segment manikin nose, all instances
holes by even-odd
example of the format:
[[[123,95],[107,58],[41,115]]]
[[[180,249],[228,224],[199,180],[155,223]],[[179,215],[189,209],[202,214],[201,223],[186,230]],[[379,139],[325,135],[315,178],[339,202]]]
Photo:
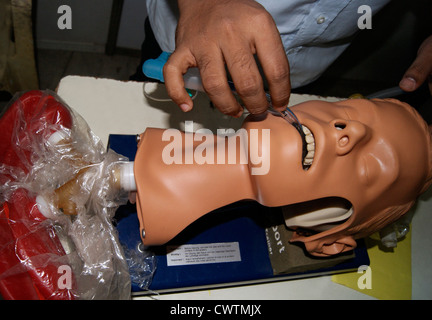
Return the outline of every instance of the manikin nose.
[[[339,156],[345,155],[352,151],[360,142],[364,141],[368,134],[367,127],[363,123],[353,120],[334,120],[332,123],[336,137],[336,151]]]

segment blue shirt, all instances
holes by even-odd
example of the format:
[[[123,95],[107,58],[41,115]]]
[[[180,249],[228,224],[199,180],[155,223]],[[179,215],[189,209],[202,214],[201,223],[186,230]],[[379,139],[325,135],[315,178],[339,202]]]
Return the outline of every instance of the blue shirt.
[[[257,0],[270,13],[275,21],[281,36],[290,65],[291,86],[295,88],[309,83],[317,79],[336,58],[349,46],[352,36],[359,30],[358,21],[364,13],[363,11],[358,12],[358,8],[363,5],[368,5],[371,9],[371,13],[375,14],[391,0],[262,0]],[[178,11],[176,0],[146,0],[150,22],[156,38],[163,51],[173,52],[175,48],[175,31],[177,23]]]

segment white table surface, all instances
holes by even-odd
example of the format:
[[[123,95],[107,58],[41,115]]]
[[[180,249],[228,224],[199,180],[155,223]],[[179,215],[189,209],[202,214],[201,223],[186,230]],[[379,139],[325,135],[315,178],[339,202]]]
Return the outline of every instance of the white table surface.
[[[99,79],[88,77],[69,76],[62,79],[57,90],[59,96],[85,119],[94,133],[99,136],[106,147],[109,134],[138,134],[142,132],[148,127],[183,129],[184,121],[194,120],[194,129],[204,127],[216,132],[216,128],[231,128],[236,129],[241,126],[242,119],[236,119],[223,115],[216,110],[210,108],[208,98],[201,93],[196,96],[194,109],[188,113],[183,113],[171,102],[156,102],[148,99],[143,95],[144,84],[136,82],[124,82],[107,79]],[[368,295],[333,282],[330,275],[312,278],[226,288],[156,295],[149,297],[135,297],[139,299],[181,300],[202,299],[310,299],[374,299]],[[432,299],[432,252],[430,248],[432,244],[432,190],[430,190],[419,199],[412,223],[412,299]],[[145,90],[155,97],[162,98],[167,98],[163,85],[145,84]],[[336,98],[293,94],[290,101],[290,106],[306,100],[314,99],[337,100]]]

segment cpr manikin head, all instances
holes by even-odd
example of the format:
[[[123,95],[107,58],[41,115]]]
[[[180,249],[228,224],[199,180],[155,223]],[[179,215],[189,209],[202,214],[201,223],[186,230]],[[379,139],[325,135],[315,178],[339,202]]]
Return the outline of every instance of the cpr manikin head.
[[[353,99],[334,103],[316,101],[303,103],[292,108],[302,125],[307,127],[314,138],[309,138],[311,149],[314,153],[312,164],[307,170],[301,169],[297,154],[297,164],[292,164],[293,171],[287,168],[292,165],[285,161],[292,156],[284,149],[271,146],[270,154],[277,162],[272,161],[268,175],[258,177],[269,191],[269,204],[282,205],[283,200],[277,197],[287,190],[286,199],[293,199],[296,204],[285,208],[286,225],[297,230],[291,240],[303,242],[308,252],[317,256],[328,256],[353,249],[356,245],[355,239],[369,235],[401,217],[412,205],[419,194],[425,191],[430,182],[431,160],[431,143],[429,129],[424,121],[412,107],[396,100],[363,100]],[[274,130],[280,130],[274,139],[284,139],[281,128],[282,124],[269,120],[274,123]],[[291,188],[288,184],[294,184],[303,196]]]
[[[218,164],[216,153],[209,163],[172,164],[163,163],[161,155],[174,141],[163,139],[165,131],[161,129],[148,129],[142,134],[135,160],[134,171],[137,184],[137,208],[143,242],[147,245],[159,245],[167,242],[198,218],[220,207],[242,200],[253,200],[270,207],[283,207],[286,225],[296,230],[292,241],[303,242],[310,253],[317,256],[328,256],[353,249],[356,245],[355,239],[363,237],[376,231],[399,218],[428,186],[431,168],[431,144],[429,130],[423,119],[410,106],[395,100],[352,100],[337,102],[309,101],[291,108],[301,124],[306,135],[300,133],[298,128],[281,116],[271,113],[246,118],[243,128],[249,136],[248,143],[235,145],[250,157],[247,163]],[[180,149],[189,141],[194,141],[194,148],[183,147],[183,159],[190,158],[191,152],[218,149],[205,147],[218,144],[222,139],[216,136],[194,137],[183,133]],[[253,160],[251,155],[260,155],[260,162]],[[232,142],[235,136],[227,138]]]

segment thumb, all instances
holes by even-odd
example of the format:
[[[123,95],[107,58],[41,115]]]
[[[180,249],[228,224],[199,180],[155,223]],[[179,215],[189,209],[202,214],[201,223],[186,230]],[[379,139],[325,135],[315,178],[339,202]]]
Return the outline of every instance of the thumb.
[[[407,70],[401,80],[399,84],[400,88],[405,91],[411,92],[419,88],[432,72],[432,35],[423,42],[418,51],[417,56],[415,60]]]

